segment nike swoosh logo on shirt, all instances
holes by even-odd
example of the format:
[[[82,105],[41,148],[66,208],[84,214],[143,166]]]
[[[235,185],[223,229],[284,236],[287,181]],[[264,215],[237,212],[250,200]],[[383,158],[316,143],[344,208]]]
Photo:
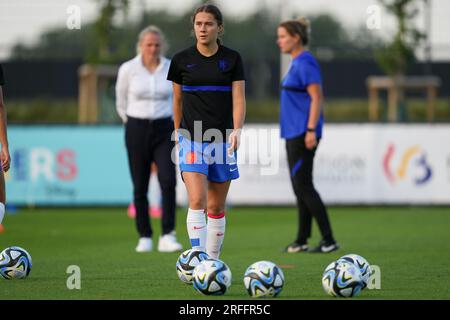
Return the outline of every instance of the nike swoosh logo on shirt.
[[[230,172],[236,171],[238,169],[236,168],[232,169],[230,169]]]
[[[199,230],[204,228],[205,226],[200,227],[194,226],[193,229],[195,230]]]

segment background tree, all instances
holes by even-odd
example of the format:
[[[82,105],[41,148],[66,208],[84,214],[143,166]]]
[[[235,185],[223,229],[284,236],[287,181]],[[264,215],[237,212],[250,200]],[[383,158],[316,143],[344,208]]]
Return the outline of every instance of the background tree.
[[[90,36],[91,38],[89,49],[87,57],[88,62],[95,63],[110,63],[115,61],[114,57],[120,49],[120,42],[114,42],[114,34],[118,31],[119,27],[116,27],[114,20],[117,16],[118,13],[123,13],[123,17],[128,14],[129,0],[97,0],[100,5],[100,13],[93,25]]]
[[[16,60],[21,59],[31,60],[42,59],[50,60],[57,59],[65,59],[80,60],[91,63],[112,63],[117,64],[129,59],[135,54],[135,47],[139,31],[150,24],[158,25],[165,33],[169,42],[169,49],[167,53],[169,57],[179,50],[193,44],[195,40],[191,33],[192,28],[191,21],[192,10],[188,10],[180,15],[174,15],[162,10],[158,11],[147,11],[143,9],[141,15],[132,20],[128,19],[127,13],[128,5],[128,0],[95,0],[102,4],[98,17],[92,22],[83,24],[82,30],[68,30],[63,27],[50,29],[42,33],[39,39],[30,45],[19,41],[13,48],[10,59]],[[310,50],[317,55],[319,59],[345,59],[372,60],[374,49],[381,47],[382,42],[362,26],[348,30],[334,16],[327,14],[308,16],[311,22],[312,34]],[[257,11],[242,18],[225,17],[225,33],[223,37],[224,44],[234,48],[238,48],[245,60],[269,63],[278,63],[279,57],[279,51],[276,45],[276,30],[280,19],[268,8],[263,6]],[[331,52],[330,56],[322,55],[321,52]],[[119,19],[121,15],[126,19]]]
[[[393,76],[400,76],[405,74],[409,64],[415,60],[415,50],[425,36],[414,26],[414,19],[419,12],[417,5],[419,1],[417,0],[379,0],[379,2],[383,4],[387,11],[394,15],[397,21],[398,28],[393,40],[383,48],[378,50],[376,56],[376,60],[383,71],[387,74]]]

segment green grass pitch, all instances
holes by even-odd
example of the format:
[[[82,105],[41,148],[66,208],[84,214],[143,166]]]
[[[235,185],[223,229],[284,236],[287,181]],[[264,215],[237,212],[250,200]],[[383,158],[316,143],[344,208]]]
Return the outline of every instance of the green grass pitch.
[[[357,253],[381,268],[381,290],[365,290],[356,299],[450,299],[450,208],[385,208],[333,207],[329,209],[335,235],[342,248],[336,253],[316,255],[310,254],[287,254],[281,252],[282,248],[293,240],[296,232],[296,208],[245,208],[235,207],[228,210],[225,242],[221,258],[226,262],[232,271],[233,283],[224,297],[205,297],[196,292],[192,287],[181,282],[176,275],[175,264],[178,254],[156,252],[141,254],[133,252],[138,241],[133,220],[126,216],[125,209],[107,208],[79,209],[23,209],[14,215],[8,215],[4,220],[5,231],[0,234],[0,249],[15,245],[21,246],[29,251],[33,259],[33,268],[28,279],[11,281],[0,279],[0,300],[9,299],[249,299],[243,285],[243,274],[250,264],[259,260],[269,260],[283,266],[286,282],[283,291],[278,299],[335,299],[324,294],[321,284],[321,275],[324,268],[332,261],[347,253]],[[69,275],[65,272],[70,264],[81,267],[81,290],[68,290],[65,284]],[[177,209],[177,236],[188,249],[188,240],[185,224],[185,214],[183,209]],[[155,245],[161,228],[160,221],[153,219]],[[315,246],[320,238],[316,226],[310,244]]]

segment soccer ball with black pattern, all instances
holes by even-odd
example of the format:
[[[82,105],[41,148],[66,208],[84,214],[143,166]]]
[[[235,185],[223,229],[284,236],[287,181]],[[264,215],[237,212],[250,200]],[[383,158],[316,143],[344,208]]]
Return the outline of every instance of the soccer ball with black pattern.
[[[367,286],[369,281],[372,274],[372,269],[370,265],[367,260],[363,257],[359,255],[355,254],[348,254],[338,259],[338,261],[341,260],[347,261],[353,263],[356,267],[360,269],[362,279],[364,284],[364,288]]]
[[[275,297],[279,295],[283,288],[285,280],[284,275],[280,267],[273,263],[268,261],[258,261],[249,266],[246,271],[244,275],[244,285],[248,292],[250,296],[255,297]]]
[[[360,270],[352,263],[344,260],[340,260],[331,263],[325,270],[322,277],[322,283],[324,291],[328,294],[335,297],[353,297],[359,295],[364,286]]]
[[[4,249],[0,254],[0,275],[5,279],[23,279],[27,277],[30,273],[32,266],[32,260],[30,254],[24,249],[20,247],[15,246]]]
[[[206,259],[201,262],[194,270],[193,277],[193,286],[195,290],[205,295],[223,295],[231,285],[232,277],[231,272],[229,268],[223,261],[216,259]]]
[[[189,249],[181,253],[176,263],[176,268],[177,274],[180,280],[188,284],[192,284],[192,278],[193,272],[195,268],[200,262],[209,258],[208,254],[202,251],[193,249]]]

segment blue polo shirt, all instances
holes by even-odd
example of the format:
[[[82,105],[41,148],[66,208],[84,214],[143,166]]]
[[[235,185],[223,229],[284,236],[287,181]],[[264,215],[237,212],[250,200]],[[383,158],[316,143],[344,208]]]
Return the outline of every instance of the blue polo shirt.
[[[306,90],[309,84],[322,84],[320,69],[319,64],[310,52],[304,51],[292,60],[289,70],[281,83],[280,112],[280,117],[281,137],[285,139],[289,139],[297,137],[305,133],[307,129],[308,122],[311,104],[311,98]],[[322,131],[324,119],[322,110],[316,128],[316,135],[319,139],[322,135]]]

